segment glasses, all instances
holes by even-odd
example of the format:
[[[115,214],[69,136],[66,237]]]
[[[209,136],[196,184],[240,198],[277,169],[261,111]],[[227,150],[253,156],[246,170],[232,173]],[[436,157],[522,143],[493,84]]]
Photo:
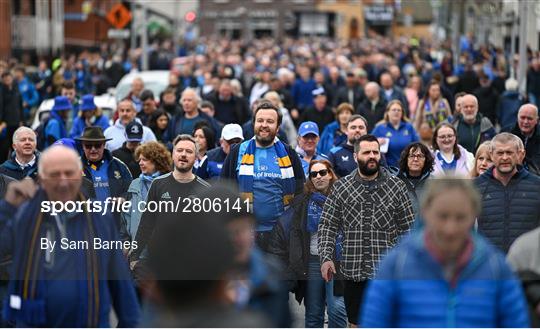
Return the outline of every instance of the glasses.
[[[328,170],[326,169],[325,169],[318,171],[314,171],[310,172],[310,177],[312,178],[316,178],[319,174],[322,177],[326,176],[328,174]]]
[[[408,157],[410,159],[416,159],[421,160],[425,159],[425,156],[422,154],[409,154]]]
[[[88,149],[89,149],[89,150],[93,148],[98,150],[104,146],[104,143],[98,143],[86,144],[87,143],[83,144],[83,148]]]
[[[453,135],[440,135],[436,137],[441,140],[449,139],[452,139],[456,136],[452,134]]]

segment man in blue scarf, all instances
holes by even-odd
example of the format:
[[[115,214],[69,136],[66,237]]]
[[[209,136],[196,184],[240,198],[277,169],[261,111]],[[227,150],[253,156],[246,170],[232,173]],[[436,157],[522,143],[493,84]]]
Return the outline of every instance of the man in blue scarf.
[[[302,193],[305,176],[299,157],[293,148],[276,138],[281,122],[282,116],[278,108],[268,102],[262,102],[255,110],[253,118],[255,137],[251,139],[233,147],[225,160],[222,170],[221,177],[233,180],[238,184],[243,199],[248,200],[257,220],[256,230],[257,234],[256,240],[259,247],[264,251],[268,250],[268,237],[276,222],[295,195]]]
[[[0,255],[12,255],[13,259],[7,298],[4,304],[3,313],[7,321],[14,322],[17,327],[108,327],[111,308],[113,304],[119,322],[118,327],[137,327],[140,312],[133,285],[122,250],[126,245],[120,243],[111,213],[96,213],[84,205],[80,211],[59,210],[55,216],[50,210],[53,201],[66,207],[70,204],[85,204],[86,200],[80,191],[82,179],[81,173],[82,165],[77,152],[62,145],[55,145],[43,152],[39,165],[40,188],[30,180],[15,182],[9,186],[5,199],[0,201]],[[78,244],[78,249],[71,248],[71,242]],[[110,241],[107,248],[103,241]]]

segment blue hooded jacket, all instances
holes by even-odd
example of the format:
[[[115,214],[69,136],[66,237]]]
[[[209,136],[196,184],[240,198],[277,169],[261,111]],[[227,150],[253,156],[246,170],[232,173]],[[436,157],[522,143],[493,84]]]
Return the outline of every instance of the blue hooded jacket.
[[[520,284],[505,261],[504,256],[492,245],[479,235],[473,235],[473,250],[471,258],[453,287],[445,278],[442,267],[425,248],[423,229],[408,236],[383,259],[375,279],[370,282],[365,295],[359,323],[364,327],[467,327],[471,328],[484,327],[529,327],[528,313],[525,298]]]

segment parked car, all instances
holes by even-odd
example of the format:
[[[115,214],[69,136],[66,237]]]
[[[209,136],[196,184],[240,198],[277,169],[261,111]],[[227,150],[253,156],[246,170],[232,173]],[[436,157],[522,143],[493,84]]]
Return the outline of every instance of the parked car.
[[[116,101],[118,102],[123,99],[129,94],[131,87],[131,83],[136,77],[140,77],[144,83],[144,89],[148,89],[152,91],[157,102],[161,93],[165,90],[169,83],[169,79],[170,71],[166,70],[157,70],[155,71],[148,71],[136,72],[130,73],[124,76],[119,82],[114,91]]]

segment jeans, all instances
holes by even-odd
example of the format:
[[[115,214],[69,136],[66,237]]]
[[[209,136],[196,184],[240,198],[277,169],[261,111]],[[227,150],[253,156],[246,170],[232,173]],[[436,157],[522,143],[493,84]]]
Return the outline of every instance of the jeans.
[[[325,304],[327,308],[329,322],[328,325],[329,328],[347,328],[347,317],[345,309],[344,298],[341,296],[334,296],[333,291],[334,281],[325,282],[322,277],[320,270],[320,264],[318,256],[310,256],[308,267],[308,278],[306,292],[306,296],[304,300],[305,306],[305,328],[324,328]]]

